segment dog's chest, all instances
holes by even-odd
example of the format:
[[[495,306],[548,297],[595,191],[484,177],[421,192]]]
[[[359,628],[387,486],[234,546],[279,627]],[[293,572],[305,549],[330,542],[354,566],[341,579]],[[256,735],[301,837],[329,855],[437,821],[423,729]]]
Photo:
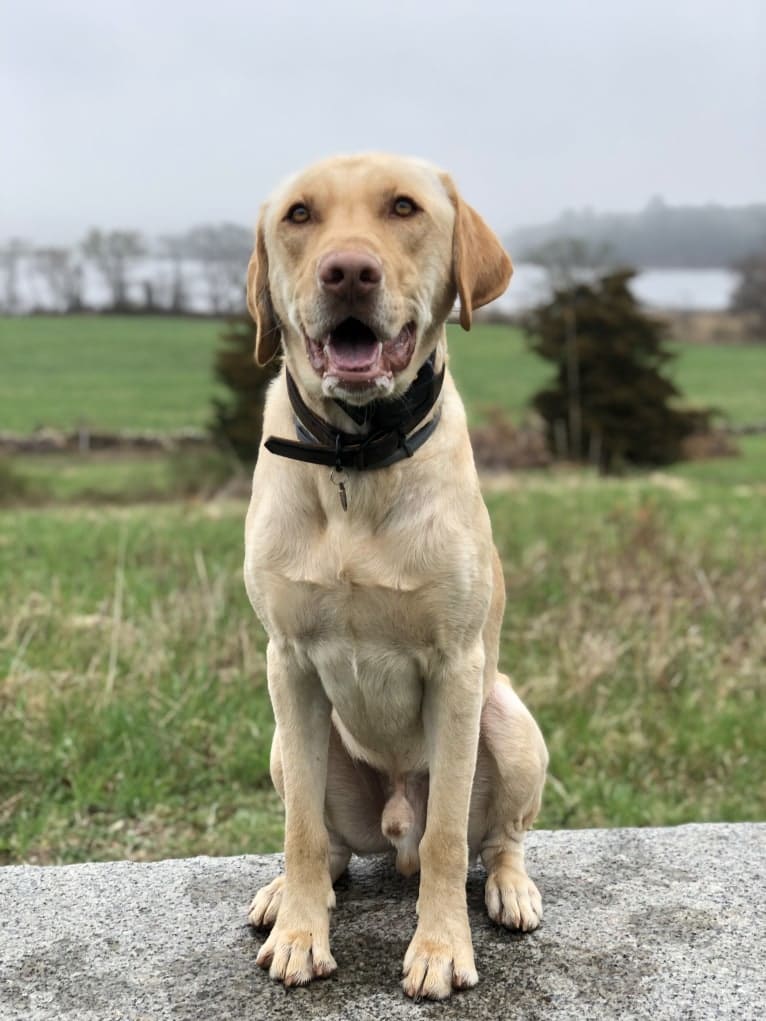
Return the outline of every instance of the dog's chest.
[[[336,507],[336,517],[317,523],[305,514],[267,513],[248,530],[245,575],[249,596],[268,631],[292,638],[320,637],[339,632],[380,635],[387,629],[400,636],[412,628],[420,630],[430,609],[425,603],[413,617],[412,608],[418,606],[417,594],[434,587],[435,565],[447,559],[420,537],[428,532],[428,519],[407,522],[405,526],[370,527],[365,521],[355,521],[352,513],[341,515]]]
[[[424,761],[421,709],[427,656],[401,643],[365,636],[346,634],[305,643],[305,655],[317,672],[329,699],[346,732],[352,737],[358,749],[356,753],[384,771],[394,774],[410,771],[422,766]]]
[[[435,572],[430,554],[411,542],[409,551],[399,538],[359,533],[347,528],[344,533],[327,532],[293,545],[288,556],[279,559],[272,553],[251,556],[246,575],[251,598],[269,633],[287,641],[306,667],[316,670],[332,704],[351,735],[381,767],[416,768],[422,757],[422,709],[423,687],[435,650],[444,645],[450,612],[449,606],[461,586]]]
[[[280,563],[266,562],[258,569],[251,594],[268,630],[291,640],[321,661],[332,647],[334,661],[345,656],[352,671],[365,674],[368,655],[382,667],[388,655],[399,657],[397,650],[404,650],[411,657],[437,643],[440,592],[431,572],[421,572],[392,543],[351,534],[338,543],[332,536],[292,550],[291,555]]]

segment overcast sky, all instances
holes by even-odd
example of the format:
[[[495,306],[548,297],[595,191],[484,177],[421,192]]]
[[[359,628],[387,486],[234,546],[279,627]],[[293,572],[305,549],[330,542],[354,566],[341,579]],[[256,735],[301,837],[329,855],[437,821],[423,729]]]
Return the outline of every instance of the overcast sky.
[[[0,240],[15,235],[39,242],[77,240],[89,226],[136,227],[154,235],[222,219],[251,224],[263,199],[282,176],[331,153],[376,149],[421,155],[452,171],[464,193],[499,230],[555,216],[563,207],[636,210],[657,193],[672,203],[739,203],[766,199],[766,0],[470,0],[326,0],[307,2],[240,0],[2,0],[0,51]]]

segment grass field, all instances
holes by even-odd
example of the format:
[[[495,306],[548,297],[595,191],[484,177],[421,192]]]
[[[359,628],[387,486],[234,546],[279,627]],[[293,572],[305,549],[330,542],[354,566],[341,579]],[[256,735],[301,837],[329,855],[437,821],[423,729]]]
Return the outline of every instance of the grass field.
[[[271,720],[265,688],[263,639],[247,603],[241,579],[243,503],[105,509],[53,508],[0,514],[0,570],[4,592],[0,617],[0,739],[4,752],[0,781],[0,860],[49,862],[130,856],[140,858],[274,849],[279,843],[281,818],[266,776]],[[766,757],[762,712],[766,655],[766,499],[766,485],[742,487],[738,493],[669,475],[606,483],[589,475],[528,476],[486,494],[507,576],[509,604],[503,635],[503,661],[546,732],[553,760],[541,826],[662,825],[689,820],[763,818],[766,813]]]
[[[0,862],[49,862],[271,850],[279,846],[282,816],[266,775],[272,719],[265,688],[263,637],[247,602],[242,581],[243,501],[166,500],[182,479],[204,468],[160,458],[25,458],[22,472],[61,504],[0,509]],[[766,692],[766,436],[742,440],[743,458],[681,464],[671,471],[604,481],[587,472],[553,470],[488,479],[486,495],[505,569],[509,600],[502,639],[502,663],[543,726],[553,759],[540,826],[672,824],[686,820],[766,819],[766,756],[762,709]],[[486,328],[454,339],[452,364],[474,420],[498,402],[518,416],[539,369],[514,333]],[[736,348],[684,351],[677,372],[696,383],[688,392],[745,418],[765,417],[755,391],[764,356],[740,364]],[[196,344],[197,370],[178,379],[172,414],[181,414],[183,390],[201,421],[216,324],[195,322],[192,342],[173,321],[147,325],[154,340],[145,343],[138,320],[105,321],[108,330],[132,327],[134,346],[163,367],[166,384],[183,344]],[[71,399],[56,373],[38,378],[33,398],[23,388],[18,349],[14,378],[0,381],[19,429],[37,407],[63,408]],[[145,390],[140,423],[128,418],[111,425],[157,426],[166,410],[160,391]],[[129,417],[137,405],[138,372],[126,364],[117,381],[134,380],[114,406]],[[60,371],[75,385],[78,361],[96,340],[81,345],[73,333]],[[166,501],[119,506],[82,501],[84,496],[124,500],[130,492]],[[169,330],[170,356],[155,328]],[[484,376],[476,366],[502,365]],[[115,376],[104,362],[102,383]]]
[[[71,429],[81,424],[108,429],[170,429],[205,425],[210,416],[210,402],[217,389],[212,376],[212,357],[221,323],[217,321],[155,317],[44,316],[20,318],[0,317],[0,428],[24,433],[40,426]]]
[[[109,429],[166,429],[205,425],[210,415],[210,401],[217,391],[212,375],[212,360],[222,323],[211,320],[129,317],[43,317],[0,319],[0,429],[27,432],[40,425],[71,429],[82,423]],[[481,420],[489,409],[498,406],[517,419],[523,415],[530,396],[552,372],[544,362],[527,350],[521,330],[478,325],[469,334],[450,326],[451,363],[473,421]],[[673,371],[689,403],[714,405],[726,411],[736,424],[766,419],[766,344],[722,347],[681,346]]]
[[[766,423],[766,342],[759,345],[687,346],[675,347],[679,357],[671,369],[671,374],[682,392],[695,404],[720,409],[733,424]]]

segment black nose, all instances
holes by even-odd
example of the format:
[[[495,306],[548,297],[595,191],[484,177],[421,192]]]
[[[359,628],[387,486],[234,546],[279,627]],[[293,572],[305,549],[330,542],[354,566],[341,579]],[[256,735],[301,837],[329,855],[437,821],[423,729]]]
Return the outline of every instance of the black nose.
[[[318,268],[318,276],[321,288],[341,298],[350,298],[354,296],[367,296],[378,288],[382,279],[382,273],[379,261],[370,254],[352,251],[335,251],[327,254],[321,259]]]

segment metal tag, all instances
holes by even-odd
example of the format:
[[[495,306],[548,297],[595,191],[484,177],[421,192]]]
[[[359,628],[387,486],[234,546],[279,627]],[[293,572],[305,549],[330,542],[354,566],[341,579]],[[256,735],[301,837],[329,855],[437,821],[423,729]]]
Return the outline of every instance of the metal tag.
[[[348,506],[348,499],[345,484],[345,479],[336,479],[336,472],[334,469],[330,474],[330,482],[338,487],[338,493],[341,506],[344,512],[347,512]],[[345,474],[342,468],[337,474]]]

